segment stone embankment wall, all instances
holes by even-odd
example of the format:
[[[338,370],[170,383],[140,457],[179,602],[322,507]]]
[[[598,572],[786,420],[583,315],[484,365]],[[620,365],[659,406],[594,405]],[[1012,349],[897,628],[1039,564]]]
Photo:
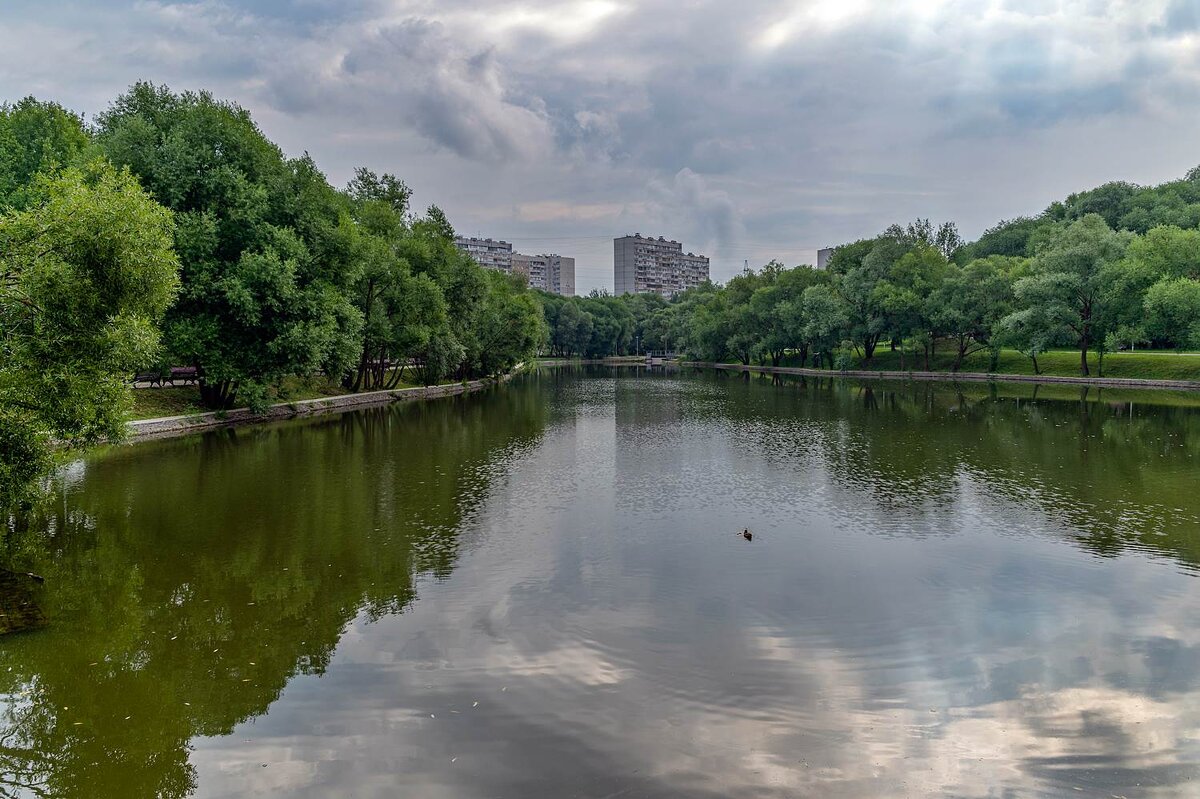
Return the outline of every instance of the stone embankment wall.
[[[819,377],[843,377],[863,379],[908,380],[947,382],[1020,382],[1047,384],[1069,384],[1143,389],[1148,388],[1200,391],[1200,382],[1194,381],[1055,376],[1045,375],[1036,376],[982,373],[958,373],[907,371],[844,371],[789,367],[773,367],[705,362],[679,362],[680,366],[787,375],[801,375]]]
[[[644,365],[645,359],[638,356],[620,356],[615,357],[592,359],[545,358],[537,360],[537,365],[551,367],[589,365],[609,365],[613,366],[628,365]]]
[[[439,398],[474,392],[507,381],[519,368],[513,372],[498,379],[487,379],[444,385],[379,391],[279,403],[271,406],[263,413],[256,414],[245,408],[227,411],[132,421],[127,424],[128,440],[133,441],[180,436],[211,429],[281,420],[330,413],[337,413],[364,407],[388,404],[395,402]]]

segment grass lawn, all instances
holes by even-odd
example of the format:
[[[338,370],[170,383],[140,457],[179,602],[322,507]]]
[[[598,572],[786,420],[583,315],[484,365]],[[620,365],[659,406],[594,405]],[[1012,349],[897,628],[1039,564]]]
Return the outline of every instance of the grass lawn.
[[[198,388],[190,386],[136,389],[132,392],[134,401],[131,418],[135,420],[197,414],[206,411],[201,405]]]
[[[1105,354],[1103,376],[1111,378],[1200,381],[1200,356],[1165,352],[1119,352]],[[1041,374],[1056,376],[1080,376],[1080,356],[1076,350],[1059,350],[1045,353],[1038,358]],[[902,371],[900,353],[892,351],[884,344],[870,361],[855,360],[854,370]],[[1017,351],[1003,350],[994,374],[1034,375],[1032,361]],[[992,356],[984,350],[967,357],[960,368],[962,372],[988,373]],[[955,354],[944,343],[931,361],[931,370],[950,372]],[[924,371],[923,358],[919,352],[905,354],[903,371]],[[1099,376],[1098,358],[1094,352],[1089,354],[1089,366],[1092,376]],[[798,357],[788,356],[783,365],[798,366]]]

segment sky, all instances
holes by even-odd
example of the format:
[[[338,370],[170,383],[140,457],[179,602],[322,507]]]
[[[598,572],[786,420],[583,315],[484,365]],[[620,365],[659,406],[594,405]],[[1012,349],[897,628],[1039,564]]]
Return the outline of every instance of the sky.
[[[1200,161],[1200,0],[537,0],[198,0],[94,0],[87,2],[0,0],[0,102],[34,94],[92,116],[136,80],[210,91],[249,109],[266,134],[292,156],[309,151],[335,185],[345,185],[357,165],[401,176],[414,191],[414,204],[442,206],[459,233],[505,239],[522,252],[555,252],[577,258],[577,291],[613,287],[612,238],[636,232],[679,240],[686,250],[709,255],[717,282],[776,258],[789,265],[814,262],[816,249],[861,238],[918,217],[954,221],[969,240],[1001,219],[1038,212],[1069,193],[1116,179],[1148,184],[1180,177]]]

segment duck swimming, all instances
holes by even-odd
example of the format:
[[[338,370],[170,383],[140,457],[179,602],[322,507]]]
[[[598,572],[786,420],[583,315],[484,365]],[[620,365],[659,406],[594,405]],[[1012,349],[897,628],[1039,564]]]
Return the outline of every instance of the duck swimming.
[[[741,535],[745,540],[750,541],[753,539],[753,535],[751,531],[747,528],[742,531]]]

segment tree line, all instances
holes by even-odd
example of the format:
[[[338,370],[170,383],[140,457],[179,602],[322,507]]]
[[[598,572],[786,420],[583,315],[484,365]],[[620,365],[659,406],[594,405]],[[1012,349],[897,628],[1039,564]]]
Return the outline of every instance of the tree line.
[[[213,409],[265,405],[272,389],[288,376],[326,375],[356,391],[499,374],[536,352],[593,357],[663,349],[703,359],[845,368],[858,358],[869,362],[880,345],[899,352],[902,368],[928,368],[938,350],[953,352],[953,370],[976,352],[1016,348],[1034,363],[1050,348],[1077,347],[1082,374],[1090,373],[1088,355],[1127,346],[1200,347],[1200,168],[1159,187],[1112,183],[1068,197],[1035,216],[1002,222],[965,244],[953,224],[932,225],[925,219],[837,248],[826,270],[772,263],[719,285],[707,284],[667,300],[654,295],[563,297],[530,291],[516,278],[482,268],[453,246],[453,227],[436,205],[418,214],[402,179],[361,168],[343,189],[334,188],[307,154],[290,159],[261,132],[246,109],[210,96],[138,82],[90,123],[56,103],[29,98],[0,108],[0,357],[0,506],[51,465],[51,442],[71,447],[120,436],[131,400],[127,380],[134,371],[188,364],[198,375],[202,401]]]
[[[265,406],[270,391],[288,376],[325,375],[354,390],[394,387],[402,380],[427,383],[500,374],[534,354],[546,337],[539,299],[516,278],[483,269],[453,245],[454,229],[436,205],[419,214],[410,208],[411,190],[397,177],[360,168],[346,188],[334,188],[307,154],[291,159],[262,133],[247,110],[203,92],[177,92],[145,82],[133,85],[90,123],[58,104],[31,98],[0,107],[0,445],[0,507],[13,501],[51,464],[51,442],[68,447],[120,436],[131,402],[128,380],[135,371],[182,365],[195,367],[203,403],[212,409]]]
[[[846,369],[854,362],[870,362],[881,345],[898,352],[902,369],[928,369],[938,351],[954,355],[950,367],[955,372],[970,354],[989,352],[993,370],[1004,347],[1022,352],[1040,375],[1039,356],[1052,349],[1075,348],[1080,356],[1080,374],[1090,375],[1089,354],[1097,354],[1102,375],[1105,354],[1125,347],[1200,348],[1200,171],[1197,167],[1183,179],[1150,188],[1115,182],[1055,203],[1038,216],[1002,222],[971,243],[964,243],[952,222],[936,226],[925,220],[889,227],[879,235],[836,248],[826,269],[769,263],[758,271],[748,270],[721,286],[706,284],[667,300],[639,295],[544,300],[551,352],[558,355],[618,355],[646,349],[681,351],[701,360],[782,363]]]

